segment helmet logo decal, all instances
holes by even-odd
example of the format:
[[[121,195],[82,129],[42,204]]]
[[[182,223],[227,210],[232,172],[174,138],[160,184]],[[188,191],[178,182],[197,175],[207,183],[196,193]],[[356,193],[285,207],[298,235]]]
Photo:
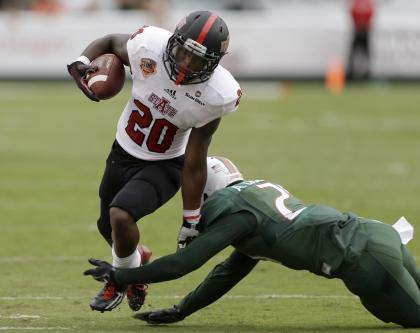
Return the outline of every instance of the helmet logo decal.
[[[140,68],[144,77],[146,78],[156,73],[156,67],[157,63],[153,59],[147,58],[141,58],[140,63]]]

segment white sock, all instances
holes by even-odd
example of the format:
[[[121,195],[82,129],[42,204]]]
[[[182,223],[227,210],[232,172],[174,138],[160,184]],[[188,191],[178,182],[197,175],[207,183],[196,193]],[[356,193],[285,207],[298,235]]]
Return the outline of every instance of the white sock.
[[[123,268],[132,268],[139,267],[141,264],[141,257],[139,252],[137,248],[136,249],[132,254],[124,258],[122,258],[118,257],[115,251],[113,245],[112,250],[112,257],[113,259],[112,264],[114,267]]]

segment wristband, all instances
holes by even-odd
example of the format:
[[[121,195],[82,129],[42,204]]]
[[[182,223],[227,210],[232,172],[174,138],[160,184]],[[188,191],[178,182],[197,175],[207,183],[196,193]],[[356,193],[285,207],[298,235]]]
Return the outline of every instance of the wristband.
[[[183,215],[184,220],[192,224],[197,224],[200,220],[201,216],[200,212],[200,208],[199,208],[195,210],[184,210]]]
[[[91,61],[87,57],[82,55],[83,56],[79,56],[75,61],[76,62],[81,62],[86,65],[90,65]]]

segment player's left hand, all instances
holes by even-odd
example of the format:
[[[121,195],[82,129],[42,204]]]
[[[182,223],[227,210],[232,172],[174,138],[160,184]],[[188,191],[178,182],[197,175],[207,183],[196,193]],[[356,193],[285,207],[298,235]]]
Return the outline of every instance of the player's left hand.
[[[133,317],[141,320],[145,321],[150,324],[167,324],[176,322],[181,321],[186,317],[182,314],[177,306],[171,308],[163,309],[135,314]]]
[[[102,282],[109,282],[115,284],[116,284],[114,277],[114,273],[116,269],[110,264],[108,262],[92,258],[88,259],[89,263],[97,267],[90,269],[86,270],[83,274],[86,275],[90,275],[96,280]]]
[[[185,248],[187,246],[199,235],[199,231],[197,229],[197,224],[194,224],[184,220],[181,228],[178,235],[178,250],[181,249]]]

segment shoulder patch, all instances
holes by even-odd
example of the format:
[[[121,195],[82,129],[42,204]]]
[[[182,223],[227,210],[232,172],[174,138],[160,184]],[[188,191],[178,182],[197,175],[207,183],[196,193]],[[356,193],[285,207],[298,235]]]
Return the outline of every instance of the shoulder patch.
[[[144,77],[146,78],[152,75],[156,74],[156,67],[157,63],[153,59],[147,58],[141,58],[140,61],[140,68]]]

